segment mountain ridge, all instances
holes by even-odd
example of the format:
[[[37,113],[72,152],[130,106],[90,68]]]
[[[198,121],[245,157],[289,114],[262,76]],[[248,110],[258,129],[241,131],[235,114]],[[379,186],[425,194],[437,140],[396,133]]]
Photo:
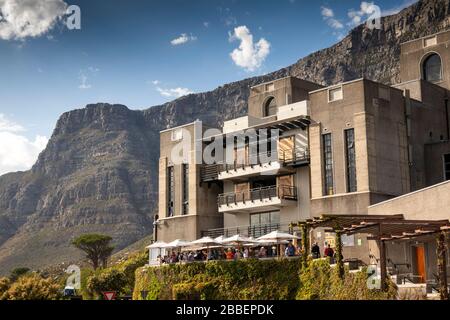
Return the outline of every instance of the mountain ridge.
[[[143,110],[130,110],[125,105],[98,103],[64,113],[58,120],[50,141],[31,170],[0,176],[0,274],[8,272],[12,267],[23,266],[39,268],[54,264],[76,262],[81,258],[80,253],[70,246],[71,239],[81,233],[98,232],[112,235],[118,251],[152,232],[153,213],[157,210],[159,142],[159,131],[199,119],[210,126],[219,127],[224,121],[246,114],[249,87],[264,82],[291,75],[324,85],[330,85],[363,77],[388,84],[399,83],[399,65],[400,43],[422,37],[448,29],[450,25],[450,0],[432,0],[418,2],[395,15],[382,18],[382,30],[369,30],[363,25],[354,28],[343,40],[332,46],[308,55],[290,66],[263,76],[249,78],[227,84],[207,92],[189,95],[170,102]]]

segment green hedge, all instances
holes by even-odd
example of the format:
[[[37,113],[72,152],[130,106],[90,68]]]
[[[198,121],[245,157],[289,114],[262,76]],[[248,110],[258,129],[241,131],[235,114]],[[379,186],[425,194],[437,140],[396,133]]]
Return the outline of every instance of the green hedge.
[[[299,260],[281,260],[261,261],[252,259],[236,261],[217,261],[205,263],[195,263],[180,265],[171,265],[159,267],[149,267],[138,269],[136,273],[136,282],[133,298],[137,300],[141,299],[140,291],[148,291],[147,300],[169,300],[173,299],[206,300],[252,300],[269,299],[274,300],[295,299],[299,283],[298,278]]]
[[[323,259],[313,260],[308,262],[308,266],[305,270],[301,272],[299,290],[298,289],[297,299],[302,300],[384,300],[395,299],[397,295],[397,288],[392,282],[388,282],[389,287],[386,293],[379,290],[369,289],[367,283],[367,271],[364,267],[360,272],[350,272],[346,267],[344,271],[344,279],[340,280],[338,268],[332,268],[327,260]]]
[[[263,261],[250,259],[237,261],[217,261],[205,263],[177,264],[158,267],[144,267],[136,270],[136,282],[134,288],[133,299],[141,300],[141,291],[147,291],[147,300],[290,300],[294,299],[311,300],[355,300],[392,299],[396,297],[396,289],[391,282],[388,293],[377,290],[369,290],[367,286],[367,275],[365,270],[351,274],[346,268],[343,281],[339,278],[336,268],[331,268],[327,260],[320,260],[308,261],[307,268],[301,271],[299,260],[273,260]]]
[[[145,265],[148,261],[148,252],[133,255],[123,262],[117,264],[105,269],[99,269],[96,271],[90,271],[82,272],[82,294],[84,299],[102,299],[103,295],[102,292],[109,291],[116,291],[118,295],[127,295],[132,294],[135,282],[135,274],[137,269]]]

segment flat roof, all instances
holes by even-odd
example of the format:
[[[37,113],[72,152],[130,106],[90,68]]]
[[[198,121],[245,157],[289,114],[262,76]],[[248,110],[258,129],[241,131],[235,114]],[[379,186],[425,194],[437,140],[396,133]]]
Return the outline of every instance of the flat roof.
[[[417,41],[422,40],[424,39],[433,37],[439,35],[450,32],[450,30],[445,30],[437,33],[432,34],[418,38],[407,41],[400,44],[402,47],[402,45],[411,43]]]

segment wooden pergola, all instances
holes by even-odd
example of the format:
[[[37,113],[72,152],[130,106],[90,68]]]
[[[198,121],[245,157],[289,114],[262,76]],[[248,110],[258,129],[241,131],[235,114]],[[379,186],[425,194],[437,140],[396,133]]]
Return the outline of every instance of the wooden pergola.
[[[343,275],[343,264],[341,235],[369,234],[368,240],[372,240],[377,241],[380,252],[381,286],[383,291],[387,288],[386,247],[386,242],[395,241],[404,241],[426,237],[435,236],[437,243],[437,261],[440,295],[443,300],[449,300],[446,266],[447,262],[446,243],[446,239],[447,235],[450,231],[450,220],[405,220],[403,215],[321,215],[323,216],[290,225],[293,227],[300,227],[303,235],[302,240],[304,247],[304,255],[308,256],[308,244],[306,235],[311,229],[324,228],[326,232],[332,232],[336,234],[336,261],[338,269],[340,275]],[[306,257],[302,260],[306,261]]]

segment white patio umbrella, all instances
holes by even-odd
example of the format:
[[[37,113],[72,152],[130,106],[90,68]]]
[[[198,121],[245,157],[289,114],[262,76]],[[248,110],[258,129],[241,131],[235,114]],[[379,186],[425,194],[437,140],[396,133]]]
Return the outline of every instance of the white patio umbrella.
[[[288,240],[300,239],[299,237],[292,235],[291,234],[282,232],[277,230],[258,238],[257,240],[260,241],[267,243],[267,242],[270,243],[277,244],[278,257],[279,256],[281,255],[280,244],[284,243]]]
[[[166,245],[166,248],[177,248],[184,247],[190,245],[190,242],[189,242],[182,240],[178,239],[171,242]]]
[[[158,241],[146,247],[148,249],[157,249],[166,248],[167,244],[167,243],[160,241]]]
[[[162,249],[164,249],[167,247],[167,243],[160,241],[158,241],[146,247],[150,251],[153,249],[157,249],[158,251],[158,256],[161,256],[162,254]],[[152,256],[150,252],[149,253],[149,261],[150,265],[152,260]]]
[[[222,243],[222,241],[226,238],[222,235],[214,239],[216,242],[221,243]]]
[[[213,246],[220,245],[220,243],[210,237],[203,237],[203,238],[190,242],[189,245],[196,246],[210,247]]]
[[[197,246],[205,248],[208,250],[207,259],[209,256],[209,249],[211,249],[213,247],[219,246],[222,244],[209,237],[203,237],[203,238],[193,241],[189,243],[189,246],[193,246],[193,247]]]
[[[223,244],[238,245],[243,245],[241,244],[253,242],[255,241],[251,239],[250,238],[239,235],[235,235],[235,236],[230,237],[223,240],[222,242]]]
[[[259,238],[256,240],[260,240],[265,241],[265,240],[277,242],[280,241],[291,240],[296,239],[300,239],[299,237],[292,235],[291,234],[278,231],[274,231],[272,232]]]

